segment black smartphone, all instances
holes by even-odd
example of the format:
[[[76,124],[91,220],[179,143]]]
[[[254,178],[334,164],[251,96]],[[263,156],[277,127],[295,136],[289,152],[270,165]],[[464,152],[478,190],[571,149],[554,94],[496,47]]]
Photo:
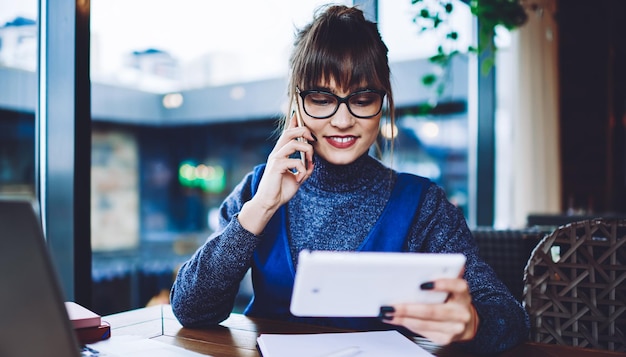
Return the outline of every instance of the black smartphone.
[[[297,124],[299,127],[303,127],[304,125],[300,111],[299,106],[297,95],[293,94],[292,109],[292,116],[295,112]],[[300,158],[302,162],[306,169],[307,166],[305,153],[303,152],[299,152]],[[301,142],[307,142],[306,138],[300,137],[297,140]]]

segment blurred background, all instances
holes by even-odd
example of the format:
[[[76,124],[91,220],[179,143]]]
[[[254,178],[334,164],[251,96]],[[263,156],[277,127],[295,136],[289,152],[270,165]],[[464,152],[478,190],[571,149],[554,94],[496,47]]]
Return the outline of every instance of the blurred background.
[[[284,109],[288,58],[296,29],[311,21],[315,9],[328,2],[316,0],[213,1],[191,0],[93,0],[89,3],[65,1],[67,7],[36,0],[0,0],[0,196],[29,197],[41,201],[45,214],[42,222],[51,242],[68,296],[76,296],[102,315],[167,300],[167,292],[178,268],[216,228],[216,212],[222,200],[254,165],[264,162],[274,144],[276,124]],[[397,111],[395,127],[383,122],[380,141],[385,144],[395,134],[393,155],[385,151],[381,158],[395,169],[429,177],[445,189],[449,199],[463,211],[471,227],[484,226],[507,228],[528,226],[528,215],[551,216],[625,213],[624,107],[625,103],[624,46],[610,33],[626,34],[618,18],[603,19],[624,4],[608,0],[597,3],[598,17],[585,16],[588,1],[536,1],[527,6],[529,20],[519,31],[498,27],[494,42],[498,47],[490,73],[483,73],[478,58],[464,50],[476,43],[478,24],[466,1],[452,0],[448,23],[457,35],[451,49],[460,51],[444,69],[433,62],[450,28],[439,31],[419,31],[420,9],[409,0],[356,1],[378,25],[389,52]],[[55,21],[66,8],[75,11],[75,45],[59,45]],[[54,167],[68,174],[71,194],[64,199],[55,197]],[[70,97],[76,115],[53,113],[54,106]],[[432,74],[445,83],[438,94],[423,81]],[[76,84],[67,91],[57,83],[67,75],[68,69]],[[74,143],[68,160],[54,143]],[[75,249],[74,255],[63,251],[68,244]],[[562,29],[574,29],[584,27],[567,36]],[[79,265],[86,266],[88,272],[76,273]],[[47,183],[42,171],[52,170]],[[575,41],[586,38],[584,49]],[[354,1],[337,1],[349,5]]]

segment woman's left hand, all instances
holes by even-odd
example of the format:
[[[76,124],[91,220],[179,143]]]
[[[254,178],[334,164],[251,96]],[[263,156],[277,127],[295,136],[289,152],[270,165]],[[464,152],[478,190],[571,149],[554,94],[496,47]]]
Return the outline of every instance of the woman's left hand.
[[[476,336],[479,318],[473,305],[467,282],[463,279],[458,278],[454,279],[439,279],[434,281],[432,285],[432,291],[443,291],[449,293],[448,299],[442,304],[418,304],[414,303],[398,304],[381,308],[381,317],[384,322],[396,325],[400,325],[440,345],[445,345],[457,341],[467,341],[472,339]]]

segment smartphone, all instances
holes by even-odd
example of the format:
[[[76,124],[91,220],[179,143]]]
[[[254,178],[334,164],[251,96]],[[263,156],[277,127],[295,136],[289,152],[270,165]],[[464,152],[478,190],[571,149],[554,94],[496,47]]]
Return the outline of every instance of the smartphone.
[[[297,124],[299,127],[303,127],[304,125],[300,111],[299,106],[297,95],[293,94],[292,109],[292,113],[295,113],[296,117]],[[304,152],[299,152],[300,158],[302,162],[306,169],[307,166],[305,154]],[[300,137],[297,140],[301,142],[307,142],[306,138]]]

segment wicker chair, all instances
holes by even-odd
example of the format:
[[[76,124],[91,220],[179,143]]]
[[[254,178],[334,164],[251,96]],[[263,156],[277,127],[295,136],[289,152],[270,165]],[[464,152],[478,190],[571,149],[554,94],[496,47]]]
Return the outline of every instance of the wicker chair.
[[[612,220],[595,219],[571,223],[560,227],[543,238],[533,251],[524,271],[524,304],[531,318],[531,339],[537,342],[552,343],[615,351],[626,351],[626,220]]]

